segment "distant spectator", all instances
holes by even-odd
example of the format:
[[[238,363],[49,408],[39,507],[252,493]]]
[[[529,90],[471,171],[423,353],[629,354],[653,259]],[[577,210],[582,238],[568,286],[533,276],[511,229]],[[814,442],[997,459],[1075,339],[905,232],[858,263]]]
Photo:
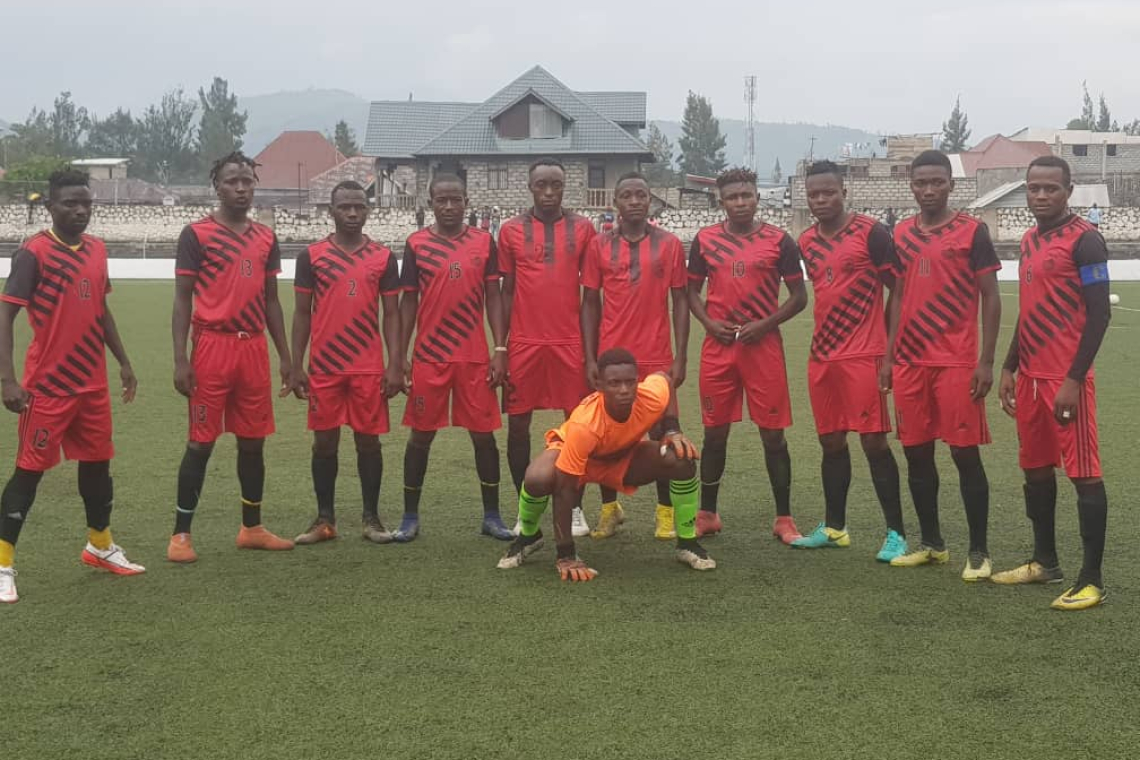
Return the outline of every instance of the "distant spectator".
[[[603,215],[602,228],[601,232],[606,233],[613,231],[614,227],[614,216],[612,212],[608,211]]]
[[[1087,221],[1095,227],[1099,228],[1102,220],[1102,213],[1097,204],[1093,203],[1087,214]]]
[[[885,225],[889,230],[893,231],[897,223],[897,219],[893,208],[888,208],[885,217]]]
[[[425,224],[425,213],[424,209],[421,205],[416,207],[415,217],[417,229],[422,230]]]
[[[481,213],[480,220],[480,229],[486,231],[490,231],[490,210],[485,206]]]
[[[478,223],[478,215],[476,210],[472,208],[468,216],[467,224],[471,227],[476,227]]]
[[[490,221],[490,231],[492,235],[497,238],[498,233],[501,223],[501,213],[498,206],[494,206],[491,212]]]

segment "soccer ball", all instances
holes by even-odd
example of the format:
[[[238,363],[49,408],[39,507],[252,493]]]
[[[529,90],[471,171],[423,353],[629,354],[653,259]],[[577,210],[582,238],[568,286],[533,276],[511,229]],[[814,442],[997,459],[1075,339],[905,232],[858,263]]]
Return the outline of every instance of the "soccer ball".
[[[1120,298],[1118,294],[1110,294],[1109,301],[1111,305],[1118,305],[1120,302]]]

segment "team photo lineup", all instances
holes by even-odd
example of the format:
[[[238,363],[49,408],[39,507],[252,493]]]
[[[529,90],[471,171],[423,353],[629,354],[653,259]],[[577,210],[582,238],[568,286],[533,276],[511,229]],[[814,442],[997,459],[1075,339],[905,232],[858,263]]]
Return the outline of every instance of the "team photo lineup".
[[[986,224],[950,205],[954,172],[947,154],[927,149],[910,163],[910,184],[919,213],[890,227],[848,208],[842,168],[826,159],[807,165],[804,186],[814,224],[797,238],[760,218],[756,174],[749,169],[729,168],[715,178],[725,221],[700,230],[688,248],[652,219],[650,183],[638,172],[623,173],[614,187],[612,229],[562,207],[567,170],[556,157],[534,160],[527,175],[533,206],[490,232],[468,224],[467,187],[459,175],[435,173],[428,189],[432,221],[408,237],[401,258],[363,233],[371,205],[364,186],[348,180],[335,186],[328,203],[336,232],[301,251],[296,261],[292,324],[286,325],[280,246],[272,229],[252,219],[258,163],[238,151],[217,159],[210,176],[219,203],[214,213],[185,227],[177,245],[172,313],[173,385],[186,402],[187,441],[177,472],[164,473],[175,507],[164,559],[177,565],[198,562],[192,528],[215,445],[225,432],[235,436],[240,510],[237,549],[284,552],[338,538],[355,495],[337,494],[341,429],[350,428],[361,488],[361,539],[375,544],[412,543],[421,537],[420,505],[436,432],[451,427],[467,429],[474,461],[455,476],[470,483],[471,520],[502,548],[486,565],[525,574],[551,538],[557,577],[576,584],[600,577],[582,544],[650,526],[635,513],[628,524],[619,496],[654,487],[653,535],[692,571],[714,571],[713,538],[725,528],[717,507],[733,425],[748,416],[758,433],[764,462],[746,467],[760,481],[766,472],[774,508],[770,533],[791,551],[853,547],[846,520],[853,467],[849,434],[857,434],[883,522],[872,560],[900,570],[952,561],[940,524],[940,500],[964,511],[969,544],[953,547],[962,582],[1006,585],[1058,584],[1052,608],[1071,612],[1096,607],[1107,598],[1102,568],[1109,503],[1100,465],[1094,362],[1111,319],[1107,245],[1097,226],[1070,211],[1073,180],[1066,160],[1048,155],[1033,160],[1024,176],[1027,205],[1037,223],[1021,240],[1015,328],[1003,331],[998,272],[1003,267]],[[52,174],[46,202],[52,225],[20,244],[0,299],[0,379],[4,407],[19,417],[14,469],[0,497],[0,602],[17,603],[15,549],[44,475],[65,459],[75,461],[88,532],[82,563],[117,576],[144,574],[112,537],[112,399],[144,406],[129,353],[116,324],[106,245],[86,232],[94,204],[87,174],[70,168]],[[262,521],[267,439],[275,432],[274,404],[305,402],[312,443],[312,523],[292,540],[272,531]],[[987,469],[1020,469],[1032,548],[1030,559],[989,556],[990,488]],[[793,462],[786,433],[794,418],[814,423],[820,458],[796,464],[797,478],[821,478],[823,505],[792,517]],[[402,505],[381,508],[382,438],[391,431],[390,403],[409,433],[401,464]],[[1078,574],[1064,574],[1055,532],[1058,499],[1076,505],[1082,554]],[[988,458],[987,398],[1017,424],[1018,462]],[[813,320],[807,368],[787,363],[780,326],[791,320]],[[506,415],[506,460],[518,514],[501,515],[499,429]],[[703,431],[682,430],[678,388],[697,385]],[[941,440],[957,471],[958,493],[946,497],[936,462]],[[23,310],[33,337],[24,357],[15,356],[16,320]],[[697,367],[687,366],[693,318],[703,332]],[[806,386],[811,409],[792,409],[789,382]],[[535,430],[535,411],[562,414],[555,427]],[[107,351],[119,368],[116,382],[108,381]],[[1058,488],[1057,469],[1072,483]]]

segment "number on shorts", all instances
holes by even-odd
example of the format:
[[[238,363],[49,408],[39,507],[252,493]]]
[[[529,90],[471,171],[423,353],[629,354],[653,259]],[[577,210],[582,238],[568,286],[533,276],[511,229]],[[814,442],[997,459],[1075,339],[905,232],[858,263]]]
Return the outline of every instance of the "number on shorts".
[[[350,279],[348,282],[348,297],[355,297],[357,294],[357,281],[354,279]]]
[[[253,260],[244,257],[241,261],[241,275],[244,277],[253,277]]]
[[[462,273],[461,270],[461,266],[459,262],[451,262],[449,269],[449,278],[454,280],[456,279],[460,279]]]
[[[734,278],[741,278],[745,276],[746,267],[744,262],[740,261],[733,262],[732,273]]]
[[[193,416],[196,423],[201,424],[206,424],[208,416],[207,406],[203,404],[198,404],[193,407]]]
[[[415,410],[417,414],[423,414],[426,406],[424,396],[416,396],[414,399]]]
[[[89,300],[91,297],[91,281],[87,278],[82,278],[79,283],[79,295],[82,300]]]
[[[45,428],[37,428],[33,434],[33,444],[34,448],[42,450],[48,448],[49,436],[49,431]]]

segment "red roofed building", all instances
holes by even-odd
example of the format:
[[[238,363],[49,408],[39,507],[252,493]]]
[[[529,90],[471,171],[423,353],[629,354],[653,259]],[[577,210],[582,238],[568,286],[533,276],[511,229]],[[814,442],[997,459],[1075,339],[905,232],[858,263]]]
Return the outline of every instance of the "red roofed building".
[[[254,158],[258,164],[259,190],[280,191],[291,191],[307,199],[311,179],[343,162],[345,158],[326,137],[317,131],[284,131]]]
[[[1023,179],[1028,166],[1035,158],[1052,155],[1052,151],[1048,143],[1037,141],[1015,141],[999,134],[986,138],[971,149],[958,154],[962,167],[962,176],[969,178],[976,178],[978,182],[978,197],[982,196],[1008,183]]]

